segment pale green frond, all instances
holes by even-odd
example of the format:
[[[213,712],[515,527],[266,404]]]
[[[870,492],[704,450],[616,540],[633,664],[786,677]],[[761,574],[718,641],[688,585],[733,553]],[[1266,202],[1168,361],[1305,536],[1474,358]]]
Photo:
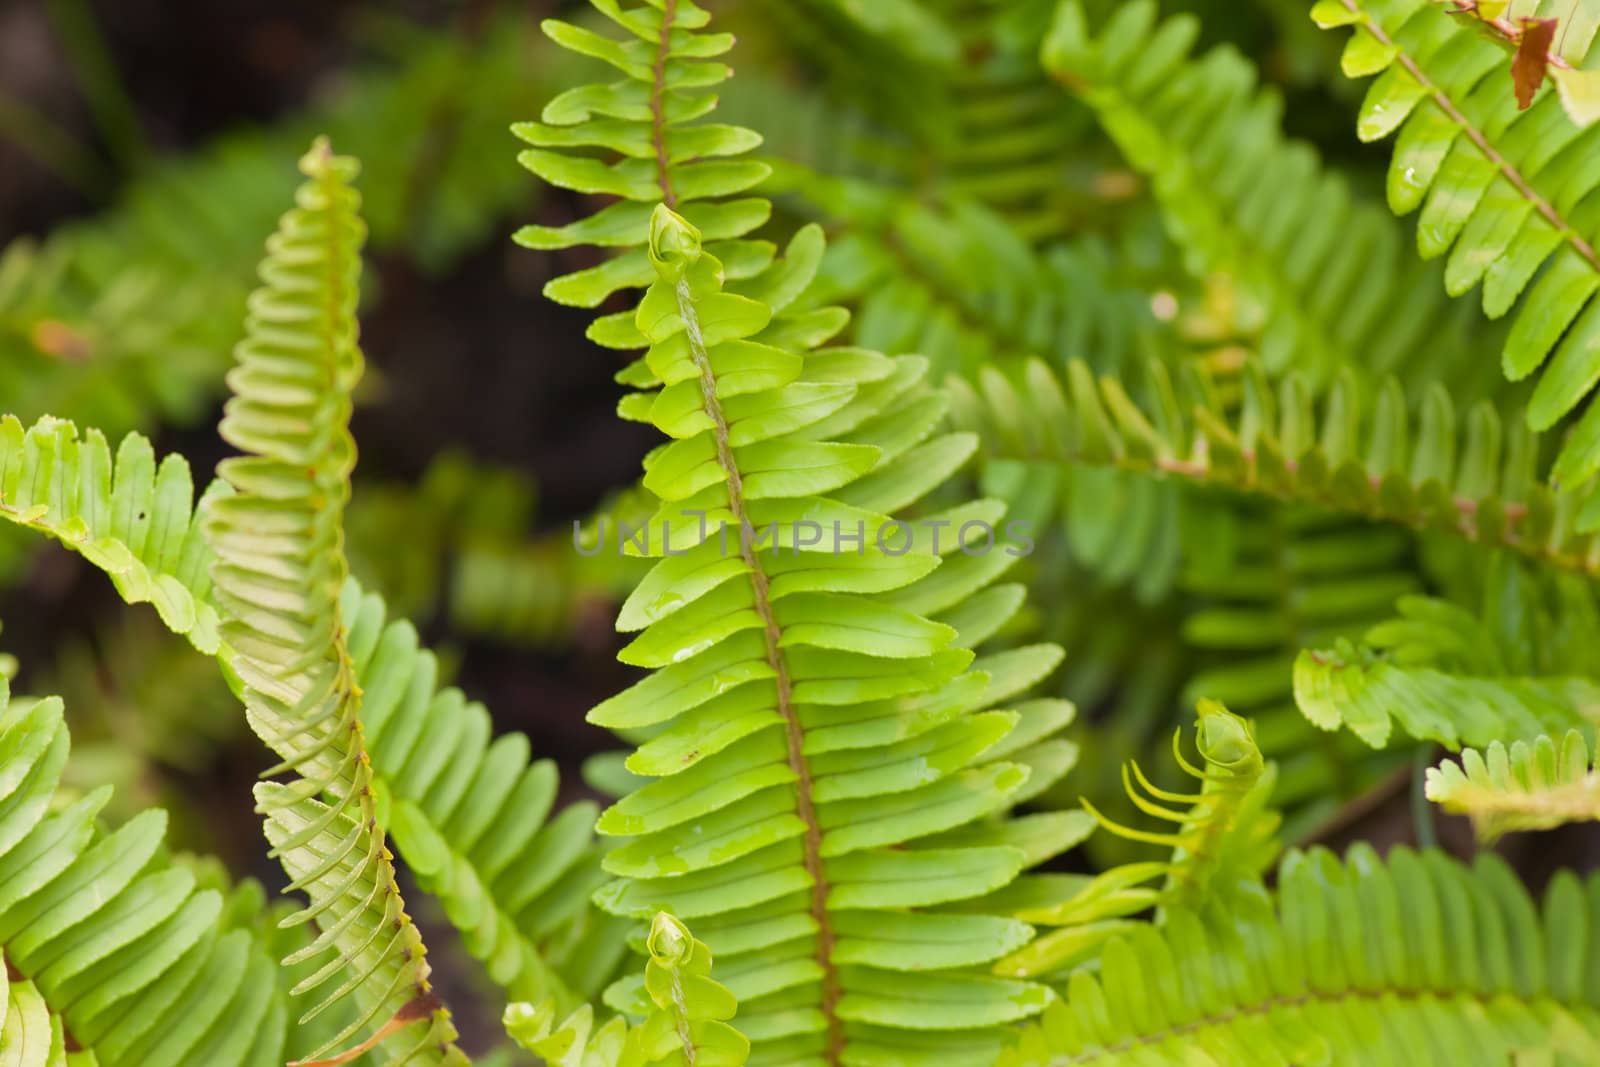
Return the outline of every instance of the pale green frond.
[[[80,438],[74,424],[47,417],[27,429],[13,416],[0,417],[0,517],[49,535],[106,572],[128,603],[151,602],[169,628],[186,636],[201,651],[212,654],[218,651],[219,627],[216,609],[209,603],[212,582],[207,569],[208,552],[194,500],[194,488],[188,464],[178,456],[166,456],[158,465],[148,440],[132,433],[119,444],[114,461],[103,434],[91,428]]]
[[[1397,616],[1372,628],[1360,644],[1348,641],[1301,653],[1295,665],[1295,697],[1304,715],[1325,731],[1346,727],[1373,748],[1388,744],[1395,725],[1410,737],[1447,745],[1485,747],[1497,741],[1559,734],[1600,721],[1600,684],[1593,672],[1592,651],[1600,634],[1600,608],[1588,583],[1566,575],[1554,580],[1531,573],[1502,557],[1490,559],[1479,612],[1438,598],[1408,597],[1399,600]]]
[[[1196,742],[1204,767],[1193,767],[1183,756],[1175,735],[1173,754],[1180,768],[1199,783],[1200,793],[1176,793],[1155,787],[1135,763],[1125,766],[1126,789],[1138,810],[1171,825],[1156,831],[1116,824],[1083,801],[1109,833],[1169,849],[1167,859],[1135,862],[1111,868],[1089,880],[1039,881],[1040,889],[1017,914],[1022,920],[1054,929],[994,964],[997,973],[1020,976],[1060,976],[1092,957],[1105,942],[1129,928],[1129,918],[1154,907],[1166,912],[1227,913],[1241,893],[1258,894],[1262,876],[1278,853],[1278,814],[1266,805],[1274,786],[1275,770],[1264,762],[1251,725],[1213,701],[1200,701]]]
[[[644,921],[663,910],[689,921],[717,954],[756,1060],[828,1066],[879,1056],[913,1064],[956,1053],[975,1065],[995,1056],[1007,1024],[1037,1011],[1051,995],[1040,986],[993,977],[984,965],[1027,939],[1028,928],[999,914],[953,917],[928,908],[979,900],[1084,836],[1082,818],[1005,819],[1007,811],[1066,773],[1077,750],[1054,735],[1068,719],[1052,701],[1004,707],[1057,666],[1059,650],[1036,646],[976,657],[971,648],[1017,609],[1009,594],[967,607],[1021,557],[1003,541],[1004,505],[988,498],[936,511],[917,506],[970,459],[972,438],[936,432],[947,405],[926,383],[928,360],[827,345],[849,319],[813,288],[825,247],[818,227],[802,227],[781,257],[765,242],[737,240],[766,217],[749,214],[732,233],[723,221],[755,181],[680,179],[715,164],[662,149],[647,130],[672,131],[674,114],[697,114],[705,101],[673,86],[678,56],[724,49],[720,36],[661,31],[664,16],[704,15],[681,4],[624,9],[608,2],[594,5],[637,39],[618,42],[570,36],[563,42],[625,70],[628,81],[573,90],[548,107],[539,141],[604,145],[622,159],[540,153],[523,160],[543,175],[622,199],[567,227],[561,240],[620,248],[589,295],[648,286],[636,311],[601,318],[590,335],[608,347],[649,350],[617,377],[634,390],[618,406],[623,417],[652,423],[670,439],[646,457],[643,485],[662,502],[643,533],[611,550],[657,560],[621,609],[618,629],[638,635],[621,656],[654,672],[594,709],[590,718],[640,744],[626,768],[648,780],[601,816],[600,832],[625,838],[602,861],[616,879],[595,897],[603,908]],[[551,123],[602,100],[614,126],[591,116],[569,137]],[[633,1001],[625,984],[613,986],[607,1002],[624,1010]],[[556,237],[523,231],[525,244]]]
[[[1484,750],[1464,749],[1458,761],[1448,760],[1427,771],[1426,796],[1451,813],[1470,816],[1480,838],[1489,843],[1506,832],[1547,829],[1568,823],[1600,820],[1600,779],[1582,732],[1572,729],[1557,741],[1543,734],[1530,743],[1518,740],[1509,747],[1497,740]]]
[[[517,733],[493,739],[488,711],[453,688],[440,688],[438,659],[419,645],[415,627],[390,617],[382,599],[362,592],[353,581],[343,585],[338,607],[362,700],[361,712],[379,818],[424,889],[437,895],[470,952],[484,963],[492,979],[514,997],[554,997],[567,1009],[599,991],[612,978],[623,952],[624,924],[593,909],[586,897],[601,881],[591,805],[574,805],[552,819],[559,780],[553,763],[531,759],[526,737]],[[172,602],[196,605],[188,614],[161,613],[170,627],[191,616],[217,618],[217,604],[209,573],[213,557],[191,516],[193,498],[174,494],[151,501],[146,521],[153,527],[184,531],[185,552],[150,553],[151,570],[137,572],[150,587],[167,591]],[[21,485],[46,486],[59,483],[30,472],[63,470],[61,442],[80,443],[71,424],[49,421],[22,434],[23,445],[0,454]],[[112,519],[116,509],[82,510],[82,534],[62,541],[117,577],[122,571],[111,569],[132,556]],[[60,529],[56,511],[25,497],[16,511],[38,530]],[[159,466],[174,483],[190,484],[182,458],[169,456]],[[123,444],[123,454],[146,456],[149,444],[132,436]],[[219,481],[207,491],[211,499],[232,493]],[[71,496],[52,492],[43,496],[57,508]],[[224,641],[216,651],[226,662],[234,652]],[[101,440],[91,429],[84,440]]]
[[[448,1009],[431,993],[422,938],[405,911],[377,808],[360,712],[361,693],[338,602],[346,577],[341,521],[355,455],[348,428],[351,392],[362,371],[355,316],[364,228],[352,182],[358,165],[319,141],[300,162],[307,179],[269,244],[234,370],[221,435],[247,454],[222,461],[218,473],[236,491],[210,499],[204,528],[215,557],[211,567],[228,653],[224,665],[240,680],[249,724],[284,761],[272,771],[292,777],[259,783],[255,793],[274,851],[309,904],[289,921],[316,924],[319,936],[293,958],[319,964],[296,990],[312,997],[307,1020],[352,995],[361,1008],[312,1058],[356,1041],[361,1034],[386,1035],[396,1063],[462,1063]]]
[[[660,1063],[693,1067],[740,1067],[749,1059],[750,1042],[729,1021],[737,1014],[737,1000],[712,975],[712,957],[709,947],[694,938],[682,923],[662,911],[652,920],[647,938],[648,960],[634,1013],[639,1021],[630,1027],[619,1015],[596,1031],[592,1007],[585,1005],[558,1023],[554,1005],[549,1001],[537,1008],[527,1003],[512,1003],[503,1018],[508,1031],[522,1048],[541,1057],[553,1067],[640,1067]]]

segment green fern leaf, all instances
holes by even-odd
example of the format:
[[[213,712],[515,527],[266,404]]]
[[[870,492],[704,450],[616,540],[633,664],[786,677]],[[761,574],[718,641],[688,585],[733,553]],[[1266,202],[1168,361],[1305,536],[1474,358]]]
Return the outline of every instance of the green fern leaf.
[[[1595,987],[1583,977],[1596,951],[1595,888],[1564,871],[1550,886],[1541,913],[1504,862],[1484,853],[1470,870],[1437,853],[1394,848],[1385,860],[1362,844],[1342,864],[1325,850],[1290,854],[1282,867],[1275,906],[1242,904],[1225,923],[1208,922],[1188,912],[1174,913],[1162,928],[1142,925],[1105,947],[1097,974],[1081,969],[1070,978],[1064,996],[1003,1060],[1005,1067],[1177,1063],[1224,1067],[1240,1064],[1365,1064],[1382,1060],[1491,1065],[1531,1062],[1578,1065],[1600,1031]]]
[[[288,1013],[275,962],[245,928],[235,928],[219,891],[199,885],[193,872],[170,861],[161,850],[166,815],[150,810],[110,834],[96,830],[96,817],[110,793],[103,788],[72,802],[56,792],[70,744],[60,700],[13,700],[0,679],[0,947],[6,966],[0,970],[0,1059],[7,1063],[59,1067],[87,1052],[102,1067],[168,1067],[200,1063],[229,1067],[269,1067],[284,1062]]]
[[[1582,732],[1571,730],[1558,743],[1545,734],[1530,743],[1518,740],[1509,747],[1497,740],[1485,750],[1465,749],[1458,763],[1447,760],[1427,772],[1426,796],[1451,813],[1469,815],[1481,840],[1491,842],[1506,832],[1552,828],[1570,822],[1600,820],[1600,782]]]
[[[1173,832],[1155,832],[1119,825],[1103,817],[1086,798],[1084,805],[1109,832],[1140,842],[1168,847],[1171,856],[1165,861],[1138,862],[1111,868],[1093,879],[1038,880],[1042,893],[1031,898],[1018,913],[1019,919],[1058,928],[995,964],[996,973],[1023,976],[1060,974],[1091,957],[1105,942],[1130,928],[1127,918],[1150,908],[1226,914],[1239,892],[1259,892],[1260,879],[1277,854],[1277,814],[1265,806],[1276,775],[1263,759],[1249,723],[1212,701],[1200,701],[1196,740],[1205,767],[1193,767],[1179,749],[1181,734],[1174,736],[1173,752],[1179,767],[1202,784],[1199,793],[1178,793],[1154,787],[1135,762],[1124,766],[1123,778],[1128,795],[1140,811],[1177,826]]]
[[[128,603],[151,602],[171,630],[184,635],[202,652],[216,654],[219,640],[218,615],[209,602],[211,583],[206,567],[208,552],[195,508],[193,484],[187,463],[171,455],[157,465],[149,442],[136,434],[123,439],[113,460],[104,436],[92,429],[80,439],[73,424],[47,417],[26,430],[14,416],[0,417],[0,517],[52,536],[106,572]]]
[[[547,823],[557,789],[556,769],[547,760],[530,763],[526,737],[508,734],[491,744],[489,713],[454,689],[437,687],[438,664],[409,623],[390,620],[382,600],[346,582],[339,607],[362,697],[362,718],[380,817],[424,888],[438,895],[469,950],[488,967],[491,977],[514,997],[553,997],[567,1009],[601,989],[614,973],[622,953],[623,925],[587,906],[585,897],[603,878],[591,829],[596,809],[580,803]],[[93,487],[104,470],[102,437],[91,429],[80,441],[72,425],[49,419],[26,431],[10,419],[0,422],[0,462],[8,489],[0,515],[53,535],[107,571],[133,603],[144,588],[160,590],[171,605],[161,616],[176,631],[193,619],[216,620],[219,611],[210,575],[213,559],[187,494],[128,493],[123,509],[96,506]],[[134,472],[153,468],[148,441],[131,434],[119,451],[132,465],[109,474],[113,485],[138,485]],[[127,546],[146,526],[172,532],[145,540],[147,563],[131,569],[125,562],[142,558]],[[187,486],[191,478],[181,458],[167,457],[160,465],[165,482]],[[234,650],[216,638],[213,620],[207,642],[190,626],[190,639],[230,662]],[[208,488],[202,502],[233,492],[218,481]],[[135,526],[115,515],[144,515]]]
[[[1481,615],[1447,601],[1418,597],[1401,598],[1397,617],[1373,627],[1360,645],[1349,642],[1301,654],[1295,665],[1295,695],[1304,715],[1325,730],[1346,726],[1372,747],[1387,745],[1395,722],[1409,737],[1435,741],[1453,748],[1464,744],[1483,747],[1507,738],[1531,738],[1592,724],[1600,713],[1600,684],[1593,678],[1590,659],[1600,624],[1593,592],[1582,582],[1570,579],[1548,585],[1502,558],[1489,562]]]
[[[1150,362],[1142,383],[1129,387],[1117,376],[1096,377],[1082,361],[1069,363],[1064,381],[1038,360],[1011,373],[989,366],[978,373],[976,387],[957,378],[948,384],[956,426],[979,434],[988,456],[1111,468],[1268,498],[1437,532],[1489,547],[1503,547],[1559,570],[1600,574],[1600,539],[1579,531],[1579,513],[1595,493],[1558,494],[1538,480],[1536,443],[1524,429],[1506,430],[1488,403],[1476,404],[1462,420],[1444,389],[1435,386],[1413,403],[1392,379],[1367,407],[1355,382],[1346,376],[1336,381],[1320,403],[1313,403],[1307,383],[1292,374],[1274,391],[1258,371],[1248,372],[1238,413],[1228,414],[1208,381],[1190,377],[1175,384],[1163,366]]]
[[[1600,229],[1589,157],[1599,131],[1573,124],[1556,93],[1545,93],[1526,110],[1519,110],[1512,79],[1503,75],[1505,52],[1494,42],[1426,0],[1339,0],[1318,5],[1315,14],[1323,26],[1353,26],[1342,64],[1348,77],[1379,75],[1370,86],[1357,125],[1362,140],[1377,140],[1399,131],[1389,175],[1389,203],[1398,214],[1419,210],[1418,249],[1426,259],[1448,254],[1444,283],[1451,295],[1463,295],[1482,281],[1484,312],[1501,317],[1522,300],[1502,356],[1506,377],[1516,381],[1542,371],[1526,412],[1529,425],[1542,432],[1586,403],[1600,374],[1600,311],[1591,298],[1600,290],[1600,256],[1594,248]],[[1600,469],[1600,409],[1588,404],[1561,452],[1553,477],[1562,486],[1577,487]],[[1588,41],[1575,34],[1571,45],[1587,52]]]
[[[976,924],[917,909],[980,898],[1084,836],[1081,820],[1003,821],[1002,813],[1064,774],[1076,752],[1050,735],[1066,721],[1052,702],[993,712],[1056,666],[1058,650],[1032,647],[975,659],[946,615],[981,633],[1016,603],[1005,599],[976,620],[959,609],[1016,563],[1005,551],[960,553],[954,535],[963,524],[999,524],[1004,507],[989,499],[935,513],[880,548],[873,536],[965,463],[972,440],[933,434],[945,404],[923,384],[928,361],[852,348],[821,348],[849,318],[810,291],[824,243],[816,226],[801,229],[780,259],[768,243],[742,239],[769,211],[766,201],[742,198],[761,174],[678,150],[714,101],[696,86],[718,83],[725,71],[698,58],[727,50],[727,39],[694,34],[705,14],[691,5],[653,4],[624,11],[610,0],[594,5],[634,39],[608,43],[554,31],[625,71],[625,81],[571,90],[518,132],[541,148],[523,162],[555,182],[623,197],[558,233],[524,230],[519,239],[538,248],[585,242],[620,249],[604,266],[551,283],[551,297],[596,302],[618,289],[649,287],[636,312],[603,317],[589,333],[604,346],[649,350],[617,377],[637,390],[618,406],[623,417],[652,423],[672,439],[647,457],[644,483],[662,507],[622,550],[658,561],[620,609],[619,629],[641,634],[623,656],[656,672],[594,709],[590,719],[641,743],[627,768],[653,778],[602,816],[601,832],[628,836],[603,862],[619,878],[596,896],[603,908],[644,921],[662,909],[690,921],[717,953],[757,1059],[830,1066],[874,1055],[914,1064],[957,1053],[978,1064],[995,1055],[1004,1024],[1039,1010],[1049,993],[980,971],[1027,931],[993,912]],[[835,525],[862,546],[832,554],[811,534]],[[752,138],[718,134],[717,151],[748,147]],[[633,1003],[623,985],[608,995],[618,1009]],[[930,998],[951,1006],[934,1015],[921,1008]],[[578,155],[549,151],[575,145],[598,149]]]

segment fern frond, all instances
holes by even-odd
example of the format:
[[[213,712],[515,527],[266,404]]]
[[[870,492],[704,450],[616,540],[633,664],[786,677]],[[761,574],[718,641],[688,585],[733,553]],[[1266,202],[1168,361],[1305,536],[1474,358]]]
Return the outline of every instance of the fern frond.
[[[1567,116],[1557,93],[1545,92],[1526,110],[1519,110],[1512,78],[1505,75],[1506,55],[1499,45],[1429,0],[1322,0],[1312,14],[1322,27],[1354,26],[1343,56],[1344,73],[1354,79],[1379,74],[1367,92],[1356,130],[1363,140],[1376,141],[1400,130],[1389,173],[1389,204],[1400,215],[1420,209],[1417,247],[1424,259],[1448,255],[1443,284],[1451,295],[1463,295],[1482,281],[1485,314],[1497,319],[1522,302],[1504,346],[1503,369],[1509,380],[1520,380],[1542,370],[1526,411],[1529,426],[1543,432],[1584,404],[1584,411],[1555,464],[1554,481],[1575,488],[1600,469],[1600,408],[1588,403],[1600,366],[1596,337],[1600,330],[1600,252],[1600,199],[1591,162],[1600,128],[1578,126]],[[1568,43],[1582,60],[1590,39],[1576,33]]]
[[[536,1009],[528,1003],[512,1003],[504,1013],[507,1030],[522,1048],[542,1057],[554,1067],[642,1067],[654,1063],[698,1065],[705,1067],[739,1067],[749,1059],[750,1042],[727,1021],[735,1016],[738,1004],[732,994],[712,977],[712,957],[709,947],[694,938],[683,924],[663,911],[652,920],[647,940],[649,958],[640,992],[642,999],[638,1013],[643,1021],[630,1028],[619,1016],[592,1034],[593,1010],[587,1004],[558,1024],[553,1005],[547,1003]]]
[[[910,1064],[993,1059],[1005,1024],[1039,1010],[1049,992],[978,969],[1028,937],[1026,926],[996,915],[947,916],[921,908],[981,898],[1084,835],[1082,819],[1001,820],[998,816],[1070,767],[1074,750],[1051,737],[1070,714],[1059,702],[1028,702],[1013,713],[985,711],[1025,690],[1057,665],[1058,650],[1028,647],[975,660],[959,637],[988,633],[1017,607],[1009,594],[971,603],[1016,561],[1002,549],[961,554],[952,538],[912,533],[904,551],[874,545],[875,534],[942,483],[971,456],[970,438],[932,434],[945,405],[924,383],[927,360],[821,346],[846,324],[843,309],[817,306],[810,290],[824,247],[818,227],[803,227],[780,259],[766,243],[735,240],[766,218],[766,201],[711,199],[746,193],[766,168],[697,157],[753,145],[753,136],[718,130],[697,142],[679,120],[708,110],[709,99],[688,89],[725,73],[695,61],[732,43],[687,32],[705,23],[698,7],[663,2],[626,11],[607,0],[595,4],[635,40],[575,39],[572,43],[625,69],[626,81],[568,91],[523,135],[538,144],[597,143],[624,156],[619,162],[536,150],[526,162],[554,181],[623,198],[557,234],[523,231],[522,242],[538,247],[591,242],[624,250],[594,272],[552,282],[553,298],[597,302],[617,289],[650,284],[637,312],[600,319],[590,334],[608,346],[649,350],[618,377],[637,389],[618,408],[625,417],[650,422],[674,439],[647,456],[644,486],[664,501],[631,553],[659,560],[623,606],[618,628],[639,634],[621,658],[656,672],[593,710],[590,720],[642,742],[628,769],[652,779],[601,817],[600,832],[629,838],[603,860],[617,879],[596,897],[603,908],[644,920],[663,910],[690,921],[718,955],[758,1061],[835,1066],[873,1056]],[[1004,508],[985,500],[928,516],[929,521],[999,523]],[[837,524],[864,544],[832,555],[808,534]],[[588,116],[600,100],[615,123]],[[932,1015],[920,1007],[930,998],[950,1006]],[[613,986],[612,1004],[626,1006],[625,988]]]
[[[589,894],[605,881],[592,828],[599,810],[590,802],[573,803],[552,817],[559,783],[556,768],[548,758],[530,762],[527,736],[509,733],[491,741],[492,721],[487,710],[454,688],[439,688],[436,656],[419,647],[416,629],[408,622],[387,620],[384,601],[348,582],[343,591],[342,620],[362,694],[361,715],[376,784],[386,802],[380,816],[419,885],[439,900],[470,953],[484,963],[491,978],[515,1000],[553,999],[563,1012],[596,995],[613,976],[625,950],[626,925],[588,907]]]
[[[1383,1061],[1499,1065],[1515,1062],[1583,1063],[1579,1052],[1600,1034],[1600,991],[1585,975],[1600,946],[1597,886],[1564,871],[1552,882],[1540,910],[1502,860],[1484,853],[1470,870],[1439,853],[1396,848],[1381,860],[1369,846],[1359,844],[1342,864],[1325,850],[1289,854],[1282,867],[1273,907],[1242,904],[1226,922],[1208,922],[1188,912],[1174,913],[1163,927],[1140,925],[1105,948],[1098,973],[1079,971],[1070,978],[1063,997],[1002,1061],[1008,1067],[1182,1063],[1205,1065],[1365,1064]]]
[[[1502,559],[1492,559],[1488,568],[1481,614],[1441,599],[1407,597],[1398,601],[1398,617],[1375,626],[1359,645],[1344,640],[1329,648],[1303,652],[1295,664],[1295,696],[1305,717],[1327,730],[1346,726],[1373,748],[1387,744],[1394,722],[1410,737],[1435,741],[1453,748],[1463,744],[1482,747],[1503,739],[1554,735],[1600,721],[1600,682],[1593,677],[1592,650],[1600,636],[1600,607],[1587,583],[1567,576],[1551,585]]]
[[[591,828],[596,809],[580,803],[547,823],[559,784],[550,761],[530,762],[527,737],[513,733],[491,743],[489,713],[453,688],[438,688],[438,660],[420,647],[414,626],[390,619],[382,600],[349,582],[341,590],[339,608],[362,702],[361,712],[381,827],[386,827],[423,887],[437,895],[468,948],[513,997],[554,998],[566,1008],[598,992],[613,975],[623,949],[619,924],[585,905],[588,893],[602,878]],[[0,504],[0,516],[24,515],[35,529],[70,531],[63,543],[108,569],[133,556],[106,508],[80,509],[81,529],[52,510],[74,499],[69,492],[42,491],[52,485],[93,484],[79,477],[61,482],[63,442],[78,442],[75,428],[52,420],[30,430],[36,444],[0,454],[0,463],[21,471],[13,485],[40,488],[41,500],[22,493],[15,512]],[[186,551],[150,553],[148,584],[167,592],[173,602],[197,605],[192,612],[163,612],[163,619],[174,629],[193,613],[216,619],[218,606],[209,571],[215,559],[193,521],[191,497],[175,495],[134,499],[152,528],[182,532]],[[172,483],[190,484],[186,463],[170,456],[159,465]],[[121,451],[145,456],[149,443],[131,434]],[[232,489],[218,481],[206,493],[211,500],[226,496]],[[223,641],[215,651],[227,663],[234,653]],[[83,441],[102,440],[90,430]]]
[[[67,1047],[104,1067],[172,1067],[200,1063],[222,1067],[263,1067],[283,1063],[288,1019],[287,997],[277,981],[277,964],[248,931],[233,926],[219,891],[201,886],[191,871],[170,861],[163,851],[165,813],[151,809],[110,834],[96,830],[96,817],[110,795],[103,787],[70,804],[56,791],[70,745],[60,699],[14,700],[0,679],[0,950],[6,967],[0,969],[0,1047],[7,1063],[64,1066]]]
[[[1088,16],[1079,0],[1062,0],[1042,51],[1045,68],[1087,102],[1133,166],[1149,178],[1170,232],[1196,275],[1230,274],[1246,298],[1258,305],[1261,361],[1274,376],[1295,369],[1321,390],[1345,367],[1363,368],[1372,378],[1396,373],[1415,383],[1445,377],[1464,395],[1483,395],[1493,383],[1490,355],[1494,331],[1453,310],[1437,293],[1438,279],[1415,269],[1403,246],[1400,228],[1381,207],[1364,202],[1341,176],[1324,170],[1314,149],[1281,133],[1282,101],[1274,91],[1258,89],[1255,64],[1226,45],[1190,59],[1200,21],[1187,13],[1158,22],[1155,0],[1118,4],[1115,15],[1091,36]]]
[[[233,670],[241,681],[249,724],[284,761],[275,771],[293,773],[291,781],[262,781],[255,791],[270,842],[292,879],[290,888],[306,890],[312,901],[293,921],[316,922],[322,933],[298,958],[328,960],[298,991],[323,990],[307,1019],[354,993],[363,1007],[327,1048],[349,1041],[376,1019],[384,1035],[391,1021],[424,1025],[394,1039],[398,1063],[463,1063],[448,1012],[431,992],[421,937],[405,912],[382,828],[377,825],[372,773],[359,712],[362,699],[338,604],[346,575],[341,520],[355,454],[348,428],[350,393],[362,370],[354,315],[364,232],[351,182],[358,167],[319,141],[300,163],[307,180],[273,236],[229,384],[233,392],[220,431],[247,455],[222,462],[218,472],[236,491],[210,500],[204,529],[216,558],[211,567]]]
[[[1067,882],[1058,901],[1030,900],[1016,917],[1031,923],[1058,928],[996,963],[996,973],[1024,976],[1059,974],[1090,956],[1104,942],[1127,928],[1126,917],[1152,908],[1226,912],[1241,886],[1256,885],[1277,854],[1278,815],[1265,806],[1275,778],[1254,738],[1251,725],[1212,700],[1200,703],[1196,742],[1204,768],[1191,765],[1180,750],[1181,731],[1172,739],[1176,764],[1201,785],[1198,793],[1177,793],[1155,787],[1135,762],[1123,766],[1125,791],[1141,812],[1173,825],[1174,829],[1157,832],[1119,825],[1100,814],[1087,799],[1083,804],[1108,832],[1144,843],[1164,846],[1171,851],[1167,860],[1139,862],[1113,868],[1082,884]]]
[[[209,553],[195,508],[192,476],[184,460],[170,455],[157,464],[150,442],[135,433],[123,439],[113,460],[104,435],[92,428],[80,438],[73,424],[48,417],[25,429],[14,415],[0,417],[0,517],[51,536],[107,573],[127,603],[152,603],[170,629],[185,636],[200,650],[212,655],[218,650],[219,626],[217,612],[208,601],[212,582],[206,568]]]
[[[1459,763],[1448,760],[1427,771],[1426,796],[1451,813],[1470,816],[1480,839],[1489,844],[1506,832],[1552,828],[1570,822],[1600,820],[1600,778],[1582,733],[1571,729],[1558,742],[1543,734],[1530,743],[1518,740],[1508,747],[1498,740],[1484,750],[1464,749]]]
[[[1522,428],[1506,429],[1487,403],[1478,403],[1460,421],[1448,394],[1439,386],[1426,390],[1412,419],[1406,394],[1393,381],[1380,390],[1369,411],[1363,408],[1359,386],[1343,375],[1318,403],[1304,381],[1290,374],[1275,391],[1256,372],[1247,372],[1241,408],[1230,417],[1205,379],[1185,378],[1175,386],[1163,366],[1148,364],[1147,385],[1133,394],[1117,377],[1097,377],[1083,362],[1069,363],[1064,381],[1036,360],[1012,376],[990,366],[979,372],[976,389],[961,380],[949,383],[956,426],[980,433],[988,455],[1122,469],[1438,532],[1488,547],[1503,547],[1557,570],[1600,575],[1600,539],[1578,531],[1579,513],[1593,495],[1555,492],[1538,478],[1536,441]]]

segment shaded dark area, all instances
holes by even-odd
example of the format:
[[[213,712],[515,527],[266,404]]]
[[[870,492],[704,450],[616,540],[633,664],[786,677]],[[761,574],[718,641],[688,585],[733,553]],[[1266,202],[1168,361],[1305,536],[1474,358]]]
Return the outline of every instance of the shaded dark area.
[[[358,483],[413,483],[445,448],[462,449],[477,461],[527,473],[537,487],[539,523],[555,531],[590,511],[608,490],[634,477],[650,431],[615,419],[614,365],[582,338],[589,313],[555,306],[539,295],[543,281],[571,265],[513,247],[507,235],[502,236],[435,276],[399,253],[369,256],[370,299],[363,315],[363,341],[370,373],[354,429],[361,448]],[[226,4],[90,4],[148,151],[165,154],[194,150],[222,132],[295,114],[371,38],[368,6],[340,3]],[[58,174],[22,152],[13,139],[0,139],[0,241],[41,233],[112,203],[120,164],[51,18],[54,4],[25,2],[0,10],[0,89],[32,105],[89,150],[105,186],[77,191]],[[424,630],[424,639],[455,653],[461,687],[493,709],[498,728],[527,732],[536,751],[560,759],[568,789],[582,788],[577,766],[609,738],[582,722],[585,710],[625,682],[608,635],[591,627],[578,648],[544,654],[461,637],[442,624]],[[94,621],[125,610],[102,578],[65,552],[51,549],[37,560],[22,587],[4,599],[5,644],[24,664],[23,685],[70,636],[94,633]],[[260,855],[258,822],[239,783],[268,763],[253,738],[244,735],[212,769],[189,783],[216,824],[199,844],[218,848],[231,863],[277,881],[282,875]],[[203,478],[226,450],[214,431],[215,415],[192,429],[165,429],[156,439],[157,452],[180,451]],[[485,5],[413,2],[384,11],[455,33]],[[570,215],[577,207],[547,197],[542,211]],[[516,144],[507,132],[504,147],[508,159]],[[530,175],[528,204],[538,202]]]

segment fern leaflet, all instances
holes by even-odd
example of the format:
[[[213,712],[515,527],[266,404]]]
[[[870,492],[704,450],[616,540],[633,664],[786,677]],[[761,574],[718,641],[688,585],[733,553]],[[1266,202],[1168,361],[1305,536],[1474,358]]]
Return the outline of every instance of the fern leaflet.
[[[1460,764],[1447,760],[1427,772],[1426,795],[1449,812],[1470,816],[1481,840],[1492,842],[1505,832],[1547,829],[1570,822],[1600,820],[1600,780],[1582,733],[1571,729],[1558,742],[1543,734],[1530,743],[1518,740],[1509,747],[1497,740],[1484,750],[1466,749],[1460,754]]]

